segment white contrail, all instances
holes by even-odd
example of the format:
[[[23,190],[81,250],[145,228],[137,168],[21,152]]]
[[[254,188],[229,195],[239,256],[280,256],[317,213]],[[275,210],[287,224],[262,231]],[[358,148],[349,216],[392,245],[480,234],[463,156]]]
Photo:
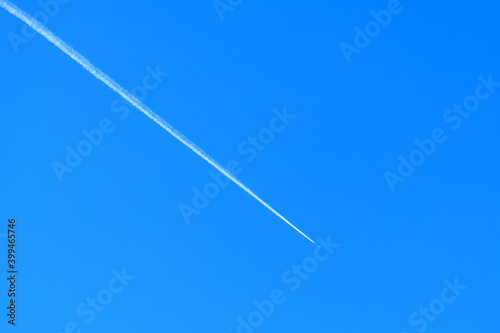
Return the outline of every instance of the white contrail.
[[[38,21],[9,1],[4,0],[0,0],[0,6],[24,22],[39,33],[86,69],[97,78],[150,118],[176,138],[192,150],[231,180],[277,216],[314,244],[316,243],[261,199],[227,170],[191,141],[139,100],[133,95],[94,65],[87,59],[59,38]]]

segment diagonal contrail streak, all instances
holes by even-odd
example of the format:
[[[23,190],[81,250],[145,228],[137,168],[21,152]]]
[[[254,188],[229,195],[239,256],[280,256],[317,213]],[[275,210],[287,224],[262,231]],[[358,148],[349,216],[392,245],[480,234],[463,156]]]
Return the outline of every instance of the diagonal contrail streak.
[[[93,75],[150,118],[189,148],[231,180],[299,233],[310,241],[315,244],[315,242],[301,231],[285,218],[261,199],[226,169],[186,137],[139,100],[133,95],[94,65],[90,61],[59,38],[41,23],[9,1],[4,0],[0,0],[0,6],[16,17],[24,22],[77,62]]]

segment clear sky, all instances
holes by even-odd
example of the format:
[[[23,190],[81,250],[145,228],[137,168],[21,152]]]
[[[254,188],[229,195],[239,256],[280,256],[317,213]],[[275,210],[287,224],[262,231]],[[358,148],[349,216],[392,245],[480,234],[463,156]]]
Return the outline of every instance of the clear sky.
[[[222,164],[227,165],[252,190],[314,240],[322,239],[320,250],[235,185],[218,175],[212,167],[42,37],[35,35],[15,17],[0,9],[0,79],[1,189],[0,262],[5,275],[7,251],[7,218],[17,220],[17,328],[7,324],[7,280],[0,285],[3,331],[62,333],[97,332],[457,332],[496,332],[499,327],[499,187],[500,57],[497,1],[320,1],[316,2],[225,0],[183,1],[78,1],[15,1],[18,6],[44,21],[50,29],[123,86],[142,97],[147,105]]]

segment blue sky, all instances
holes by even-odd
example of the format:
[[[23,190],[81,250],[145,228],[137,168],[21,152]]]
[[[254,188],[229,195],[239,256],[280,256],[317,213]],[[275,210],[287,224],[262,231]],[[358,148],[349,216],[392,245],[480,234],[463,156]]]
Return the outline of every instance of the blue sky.
[[[72,0],[49,7],[48,27],[124,87],[139,93],[147,82],[147,105],[225,166],[231,160],[243,182],[310,237],[331,244],[319,250],[234,184],[216,188],[216,193],[194,208],[193,196],[213,181],[213,168],[42,37],[27,37],[22,22],[2,9],[0,13],[0,56],[2,71],[0,108],[2,211],[4,226],[0,227],[1,256],[6,256],[7,217],[17,218],[18,287],[16,329],[3,316],[2,331],[37,332],[397,332],[494,332],[498,325],[499,194],[498,164],[500,92],[497,1],[360,1],[354,2],[220,1],[218,12],[211,1],[88,2]],[[93,149],[70,167],[66,161],[68,150]],[[15,4],[33,15],[43,10],[37,1],[19,1]],[[186,218],[180,208],[183,204],[198,211]],[[72,170],[57,175],[55,162]],[[341,44],[358,50],[346,57]],[[95,133],[91,145],[84,133]],[[375,25],[372,10],[383,22]]]

